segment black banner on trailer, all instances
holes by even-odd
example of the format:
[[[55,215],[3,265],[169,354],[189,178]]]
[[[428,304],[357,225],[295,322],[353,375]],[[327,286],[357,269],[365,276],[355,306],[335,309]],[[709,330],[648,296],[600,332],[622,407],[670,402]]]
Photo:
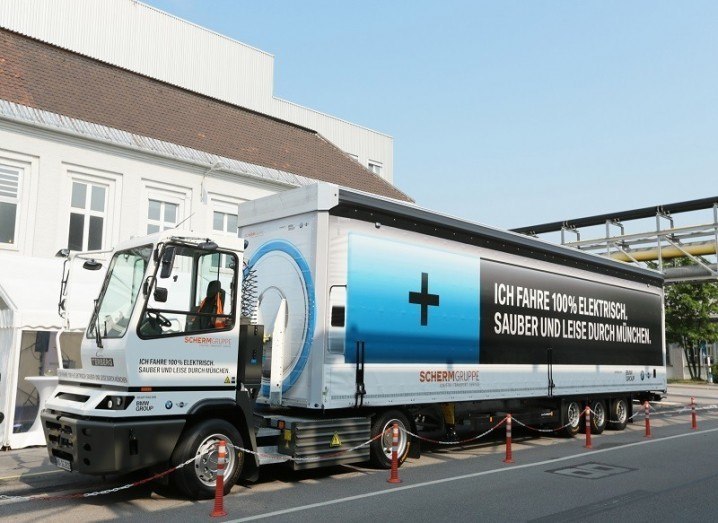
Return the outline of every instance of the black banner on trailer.
[[[548,348],[552,349],[553,365],[572,364],[642,365],[663,366],[662,343],[662,299],[660,295],[582,279],[482,259],[480,268],[481,290],[481,330],[479,359],[481,364],[537,364],[546,363]]]

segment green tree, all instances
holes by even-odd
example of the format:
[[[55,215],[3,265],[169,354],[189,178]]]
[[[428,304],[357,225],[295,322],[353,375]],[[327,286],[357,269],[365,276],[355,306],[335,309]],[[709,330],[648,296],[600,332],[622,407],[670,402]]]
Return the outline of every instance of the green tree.
[[[718,339],[718,282],[697,282],[695,283],[679,283],[668,285],[665,290],[666,335],[667,341],[680,344],[684,351],[688,363],[691,379],[701,379],[701,373],[702,363],[700,357],[700,343],[715,343]]]

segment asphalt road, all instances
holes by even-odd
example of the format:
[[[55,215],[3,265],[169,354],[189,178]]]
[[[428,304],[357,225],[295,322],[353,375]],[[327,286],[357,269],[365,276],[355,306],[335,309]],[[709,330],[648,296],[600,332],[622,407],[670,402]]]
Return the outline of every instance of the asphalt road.
[[[593,438],[592,449],[586,449],[584,438],[539,437],[527,431],[515,433],[512,464],[503,464],[504,448],[501,434],[491,435],[469,446],[426,448],[420,460],[410,460],[400,469],[401,485],[387,484],[388,473],[356,465],[295,473],[278,466],[265,468],[258,483],[236,486],[225,499],[226,520],[247,521],[261,520],[284,521],[448,521],[452,520],[491,521],[609,521],[629,518],[633,521],[715,521],[718,498],[718,387],[671,386],[669,397],[651,414],[652,438],[645,438],[642,415],[623,432],[608,431]],[[187,502],[152,484],[80,499],[26,500],[26,496],[56,496],[110,489],[132,480],[127,478],[101,480],[55,470],[46,460],[45,449],[38,448],[0,453],[0,495],[21,496],[18,500],[0,501],[0,518],[15,521],[35,521],[54,517],[57,521],[160,520],[193,521],[208,518],[213,506],[211,501]],[[679,411],[694,395],[699,406],[699,430],[691,430],[689,413]]]

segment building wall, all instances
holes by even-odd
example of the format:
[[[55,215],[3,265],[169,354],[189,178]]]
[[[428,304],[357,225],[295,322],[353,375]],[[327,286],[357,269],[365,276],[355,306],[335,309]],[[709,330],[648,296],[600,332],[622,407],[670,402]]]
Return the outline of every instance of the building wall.
[[[679,345],[675,343],[670,343],[666,345],[669,353],[669,361],[667,367],[667,375],[669,379],[687,380],[691,378],[687,360],[683,348]],[[718,362],[718,343],[714,343],[707,346],[707,355],[710,356],[712,365]],[[704,360],[701,365],[701,379],[707,379],[707,367]]]
[[[175,209],[175,223],[188,218],[179,230],[213,230],[216,213],[223,213],[223,227],[227,234],[237,234],[227,230],[232,224],[231,216],[239,203],[286,189],[287,185],[230,174],[217,172],[182,161],[170,159],[16,122],[0,120],[0,165],[20,172],[17,223],[14,242],[0,244],[0,253],[46,257],[53,256],[59,249],[67,247],[71,213],[95,215],[103,220],[101,249],[111,249],[121,240],[148,233],[148,225],[162,225],[162,220],[149,220],[150,199]],[[73,208],[73,182],[103,188],[104,204],[101,212],[91,209],[91,188],[87,199],[89,211]]]
[[[20,33],[198,93],[289,121],[315,130],[365,166],[378,165],[380,169],[378,173],[391,183],[393,179],[393,139],[389,136],[273,96],[274,56],[133,0],[3,0],[0,4],[0,26]]]

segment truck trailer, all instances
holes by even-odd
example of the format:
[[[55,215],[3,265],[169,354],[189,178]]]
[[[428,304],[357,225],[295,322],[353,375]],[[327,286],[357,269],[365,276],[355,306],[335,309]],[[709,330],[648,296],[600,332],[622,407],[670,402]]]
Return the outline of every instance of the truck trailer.
[[[591,431],[625,428],[634,400],[657,399],[666,391],[662,274],[525,236],[427,211],[417,206],[321,182],[239,205],[239,237],[170,230],[127,241],[116,246],[83,343],[81,368],[58,370],[59,383],[41,415],[51,462],[66,470],[99,476],[188,464],[174,471],[170,479],[188,497],[211,497],[215,488],[217,443],[224,438],[230,445],[224,483],[227,492],[239,478],[256,479],[260,465],[285,461],[296,469],[368,461],[380,467],[390,467],[392,424],[400,425],[399,461],[420,453],[414,434],[440,435],[490,426],[507,413],[573,435],[581,429],[583,408],[592,408]]]

